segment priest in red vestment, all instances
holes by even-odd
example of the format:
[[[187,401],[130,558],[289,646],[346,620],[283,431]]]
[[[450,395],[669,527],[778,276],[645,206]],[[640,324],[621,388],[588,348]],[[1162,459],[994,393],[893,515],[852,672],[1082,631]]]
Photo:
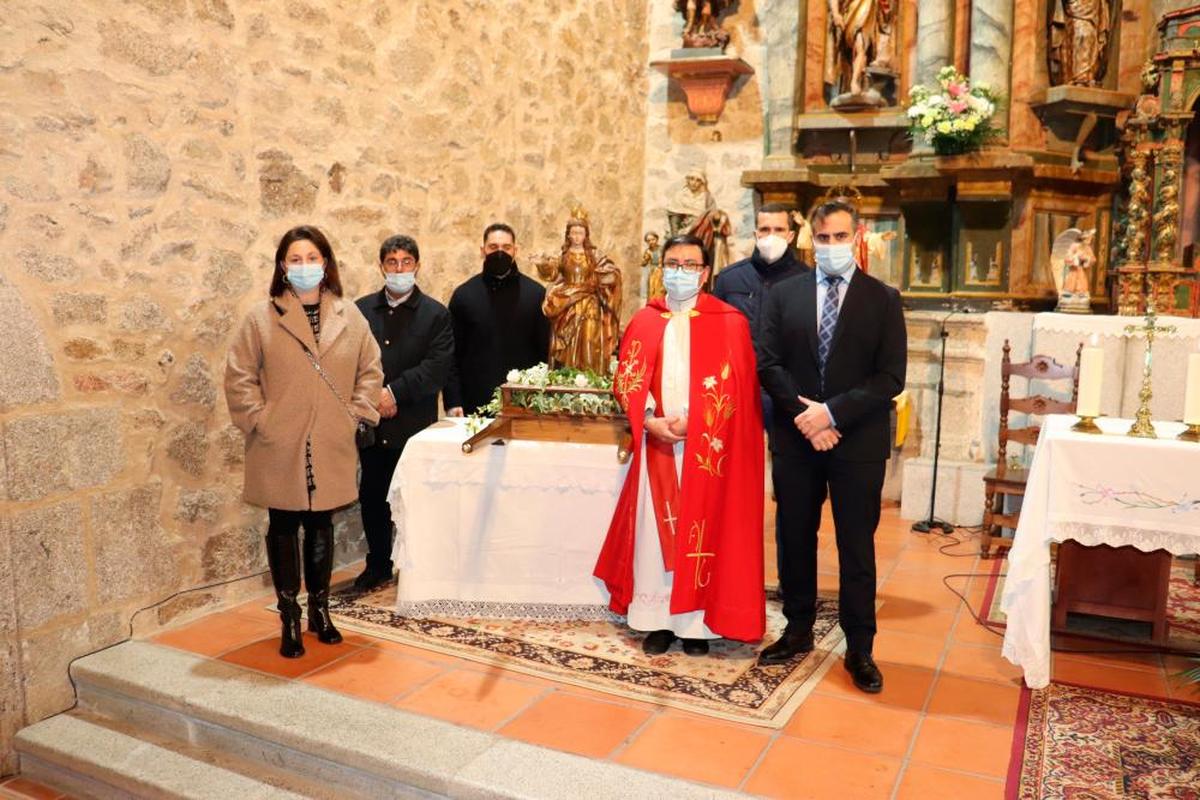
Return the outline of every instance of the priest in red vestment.
[[[708,653],[708,640],[721,637],[752,642],[762,638],[765,622],[763,559],[763,447],[760,391],[747,319],[733,307],[701,291],[710,270],[702,241],[686,234],[666,241],[663,253],[663,279],[667,298],[653,300],[633,317],[622,341],[613,392],[630,418],[634,444],[630,467],[594,574],[607,584],[612,611],[626,616],[631,629],[650,632],[642,646],[648,655],[664,653],[678,637],[689,656]]]

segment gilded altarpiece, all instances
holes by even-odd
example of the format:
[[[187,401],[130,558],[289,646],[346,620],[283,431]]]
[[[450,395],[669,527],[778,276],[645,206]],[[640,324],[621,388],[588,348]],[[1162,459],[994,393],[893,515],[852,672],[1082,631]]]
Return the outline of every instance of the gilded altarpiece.
[[[1142,49],[1122,60],[1121,44],[1136,33],[1114,18],[1109,27],[1103,69],[1095,67],[1089,85],[1052,85],[1049,36],[1066,31],[1045,0],[934,0],[878,6],[892,15],[889,70],[866,70],[871,81],[884,75],[894,82],[894,91],[877,91],[882,103],[871,107],[847,107],[830,83],[831,8],[844,0],[808,0],[795,15],[796,35],[769,38],[766,81],[795,87],[789,102],[768,107],[769,142],[762,168],[743,173],[743,184],[755,189],[758,202],[788,201],[805,213],[837,187],[851,187],[859,196],[868,228],[883,224],[900,235],[892,244],[886,270],[875,273],[900,289],[910,308],[939,308],[951,300],[979,307],[1049,310],[1057,303],[1057,287],[1049,262],[1055,236],[1071,227],[1095,231],[1096,243],[1111,239],[1113,201],[1121,185],[1116,118],[1134,104],[1135,93],[1120,90],[1119,77],[1130,73],[1129,59],[1143,60]],[[912,85],[930,83],[946,64],[967,71],[973,81],[987,81],[1006,99],[994,119],[1004,134],[979,152],[960,156],[938,156],[910,138],[904,104]],[[1098,265],[1088,277],[1093,311],[1111,309],[1109,248],[1097,246]]]
[[[1200,103],[1200,5],[1167,14],[1158,24],[1160,48],[1147,63],[1143,73],[1143,92],[1125,124],[1122,141],[1122,166],[1125,188],[1120,206],[1122,215],[1113,237],[1113,251],[1116,257],[1114,294],[1119,314],[1142,315],[1151,303],[1160,314],[1200,316],[1200,275],[1197,271],[1197,244],[1200,238],[1200,125],[1196,121]]]

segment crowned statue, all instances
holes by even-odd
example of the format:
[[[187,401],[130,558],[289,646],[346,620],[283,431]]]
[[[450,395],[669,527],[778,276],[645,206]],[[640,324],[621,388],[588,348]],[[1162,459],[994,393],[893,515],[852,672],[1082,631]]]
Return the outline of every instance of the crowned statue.
[[[611,359],[619,342],[619,326],[622,291],[621,271],[608,257],[597,251],[590,238],[590,227],[586,211],[576,206],[566,225],[560,255],[534,259],[541,279],[548,282],[542,310],[551,323],[551,337],[549,358],[551,367],[568,366],[602,375],[608,374]]]

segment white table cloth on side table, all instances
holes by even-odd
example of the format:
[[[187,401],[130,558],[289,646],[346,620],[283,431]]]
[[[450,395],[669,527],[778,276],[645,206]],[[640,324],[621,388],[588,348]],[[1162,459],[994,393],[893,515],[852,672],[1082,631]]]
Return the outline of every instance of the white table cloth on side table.
[[[1051,543],[1072,540],[1084,545],[1134,546],[1145,552],[1164,549],[1176,555],[1200,552],[1200,493],[1196,483],[1200,470],[1200,444],[1179,441],[1172,438],[1184,429],[1182,423],[1154,421],[1159,439],[1142,439],[1125,436],[1132,421],[1112,418],[1097,419],[1106,436],[1071,432],[1076,416],[1054,414],[1046,418],[1031,466],[1017,531],[1008,558],[1008,570],[1000,606],[1008,618],[1002,655],[1023,669],[1027,686],[1044,688],[1050,680]]]
[[[617,446],[513,440],[465,456],[460,444],[469,437],[464,420],[443,420],[410,439],[395,471],[388,495],[397,532],[393,556],[399,571],[397,611],[410,616],[434,615],[559,618],[607,618],[608,592],[592,575],[628,466],[617,463]]]

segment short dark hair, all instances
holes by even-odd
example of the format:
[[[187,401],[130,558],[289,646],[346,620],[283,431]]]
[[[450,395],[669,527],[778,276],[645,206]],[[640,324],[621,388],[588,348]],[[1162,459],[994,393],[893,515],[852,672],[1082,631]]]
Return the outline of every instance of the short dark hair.
[[[773,214],[782,213],[787,214],[788,226],[789,230],[793,229],[795,225],[793,218],[793,207],[785,203],[777,202],[763,204],[756,212],[756,227],[758,214]]]
[[[667,253],[670,249],[679,246],[694,246],[698,247],[702,254],[703,263],[706,267],[710,266],[709,259],[709,255],[702,240],[696,236],[691,234],[678,234],[667,239],[662,248],[662,256],[664,260]]]
[[[485,229],[483,235],[483,242],[486,244],[488,236],[493,232],[498,231],[507,232],[515,244],[516,240],[516,234],[512,227],[505,223],[499,222],[495,222],[488,225]]]
[[[411,236],[402,235],[394,235],[388,238],[380,245],[379,258],[381,265],[389,253],[401,250],[406,252],[412,256],[414,260],[420,262],[420,256],[417,242]]]
[[[829,200],[818,205],[812,212],[810,222],[814,232],[819,224],[823,222],[827,217],[835,213],[848,213],[852,219],[852,227],[857,229],[859,221],[858,209],[853,205],[843,200]]]
[[[275,256],[274,271],[270,287],[270,297],[280,297],[288,287],[286,279],[286,269],[283,264],[290,246],[296,241],[305,240],[312,242],[320,252],[325,262],[325,275],[321,285],[340,298],[343,294],[337,262],[330,243],[323,233],[315,226],[301,225],[291,229],[285,233],[278,244]]]

